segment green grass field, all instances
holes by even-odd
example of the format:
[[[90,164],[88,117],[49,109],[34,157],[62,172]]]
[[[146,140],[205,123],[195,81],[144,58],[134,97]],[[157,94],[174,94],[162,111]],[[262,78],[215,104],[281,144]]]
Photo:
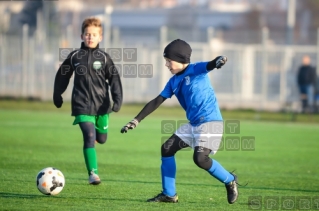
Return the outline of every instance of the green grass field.
[[[111,115],[108,142],[103,145],[97,145],[99,172],[102,182],[99,186],[89,186],[82,151],[82,136],[78,126],[73,126],[68,104],[64,105],[63,110],[54,109],[52,105],[45,104],[34,107],[27,103],[23,105],[15,102],[0,104],[0,210],[248,210],[255,207],[247,205],[250,199],[262,199],[262,210],[276,209],[284,210],[281,204],[286,198],[294,200],[294,211],[308,206],[299,203],[301,199],[310,200],[312,206],[307,210],[315,210],[319,204],[319,171],[318,167],[319,143],[319,124],[313,123],[293,123],[285,121],[250,121],[239,119],[241,123],[241,131],[240,136],[255,136],[255,151],[236,151],[224,150],[217,153],[214,158],[230,171],[235,169],[239,179],[239,183],[250,183],[245,187],[239,187],[240,195],[238,201],[232,205],[227,204],[225,186],[199,168],[192,161],[192,151],[189,149],[178,152],[176,156],[177,164],[177,174],[176,183],[179,200],[179,204],[149,203],[145,202],[146,199],[152,197],[161,191],[160,168],[160,149],[162,137],[167,136],[161,133],[161,120],[185,120],[184,113],[180,110],[161,108],[142,121],[138,127],[126,134],[120,134],[120,128],[134,117],[142,106],[125,106],[119,113]],[[56,196],[44,196],[36,188],[35,177],[39,170],[50,166],[56,167],[62,171],[66,179],[66,184],[62,192]],[[268,200],[278,200],[276,206],[269,207]],[[237,119],[231,117],[228,112],[227,119]]]

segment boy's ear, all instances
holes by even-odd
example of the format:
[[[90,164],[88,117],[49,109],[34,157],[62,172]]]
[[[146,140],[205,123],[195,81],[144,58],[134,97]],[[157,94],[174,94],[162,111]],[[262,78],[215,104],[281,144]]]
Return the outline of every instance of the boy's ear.
[[[81,40],[83,40],[83,34],[81,34],[80,38],[81,36]]]
[[[100,42],[101,42],[103,38],[102,34],[101,36],[100,34],[99,41]]]

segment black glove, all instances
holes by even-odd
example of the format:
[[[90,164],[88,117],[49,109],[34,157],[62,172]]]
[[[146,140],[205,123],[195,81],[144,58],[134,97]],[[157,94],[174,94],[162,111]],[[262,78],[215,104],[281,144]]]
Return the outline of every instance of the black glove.
[[[132,120],[128,123],[121,129],[121,133],[127,133],[128,130],[131,130],[135,128],[139,123],[139,121],[135,119]]]
[[[60,108],[61,107],[63,103],[63,99],[61,95],[54,94],[53,96],[53,100],[54,104],[57,108]]]
[[[112,111],[117,112],[120,110],[120,106],[119,106],[115,103],[114,102],[112,109]]]
[[[227,57],[225,56],[219,56],[214,59],[215,61],[215,65],[217,69],[220,69],[227,61]]]

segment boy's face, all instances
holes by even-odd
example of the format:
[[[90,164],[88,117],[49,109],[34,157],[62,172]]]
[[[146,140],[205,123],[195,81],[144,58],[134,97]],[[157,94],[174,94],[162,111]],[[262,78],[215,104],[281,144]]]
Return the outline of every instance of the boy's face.
[[[172,74],[176,74],[180,72],[185,69],[185,67],[189,64],[185,64],[174,61],[165,57],[164,56],[165,62],[165,66],[169,69]]]
[[[102,39],[101,30],[99,27],[93,26],[89,26],[85,28],[84,32],[81,36],[81,38],[84,42],[85,46],[89,48],[95,48]]]

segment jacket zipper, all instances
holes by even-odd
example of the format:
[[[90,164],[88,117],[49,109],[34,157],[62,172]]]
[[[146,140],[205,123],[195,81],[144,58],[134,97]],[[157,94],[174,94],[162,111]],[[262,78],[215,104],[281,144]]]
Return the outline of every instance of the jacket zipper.
[[[91,70],[91,63],[90,58],[91,52],[89,48],[88,50],[88,71],[87,75],[88,81],[88,85],[89,99],[89,103],[88,101],[89,107],[89,113],[91,114],[92,96],[91,89],[91,82],[90,84],[91,80],[90,78]]]

